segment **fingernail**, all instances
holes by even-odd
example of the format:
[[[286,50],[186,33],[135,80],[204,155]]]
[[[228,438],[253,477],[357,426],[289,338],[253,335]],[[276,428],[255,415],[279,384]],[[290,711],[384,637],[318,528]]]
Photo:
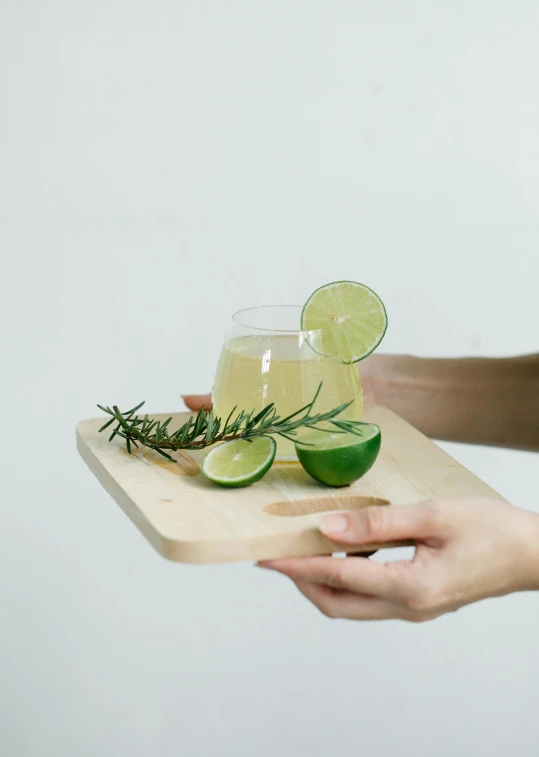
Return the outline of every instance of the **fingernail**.
[[[274,566],[272,562],[270,561],[260,561],[255,564],[255,567],[263,568],[264,569],[273,570]]]
[[[348,529],[348,519],[346,515],[340,514],[326,516],[324,519],[321,526],[321,530],[325,533],[329,534],[334,533],[342,533]]]

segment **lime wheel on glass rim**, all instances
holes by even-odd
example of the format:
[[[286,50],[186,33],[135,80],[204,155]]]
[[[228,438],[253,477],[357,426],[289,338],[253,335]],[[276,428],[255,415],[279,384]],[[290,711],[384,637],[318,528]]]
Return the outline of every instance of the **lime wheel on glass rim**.
[[[317,332],[310,343],[314,350],[326,356],[333,357],[344,363],[356,363],[370,355],[383,339],[387,328],[387,314],[383,302],[373,290],[361,283],[350,281],[338,281],[320,287],[309,298],[303,309],[301,317],[301,329],[307,332]]]

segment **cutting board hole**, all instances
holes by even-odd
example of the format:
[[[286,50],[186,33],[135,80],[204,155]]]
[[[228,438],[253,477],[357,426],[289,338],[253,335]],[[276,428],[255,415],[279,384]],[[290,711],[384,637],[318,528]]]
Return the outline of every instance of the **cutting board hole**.
[[[359,510],[365,507],[372,506],[389,505],[390,501],[380,498],[355,495],[356,496],[321,498],[309,498],[291,501],[284,501],[270,504],[264,507],[265,512],[272,515],[283,516],[300,516],[338,510]]]

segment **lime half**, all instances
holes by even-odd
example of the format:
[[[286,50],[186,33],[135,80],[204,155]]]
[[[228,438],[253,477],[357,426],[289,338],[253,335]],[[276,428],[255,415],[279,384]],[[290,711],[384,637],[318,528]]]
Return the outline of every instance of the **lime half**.
[[[202,471],[206,477],[218,484],[228,487],[241,487],[250,485],[261,479],[270,468],[274,460],[276,451],[276,443],[272,437],[266,436],[259,436],[252,441],[242,440],[234,440],[221,444],[208,453],[202,464]]]
[[[308,434],[302,435],[301,440],[295,446],[299,461],[306,471],[317,481],[335,487],[349,485],[363,476],[373,465],[378,455],[381,445],[381,431],[377,425],[368,423],[357,423],[357,433],[314,431]]]
[[[380,343],[387,329],[387,315],[383,302],[373,290],[362,284],[350,281],[339,281],[322,286],[312,294],[303,308],[301,319],[301,327],[303,331],[317,331],[309,341],[314,350],[324,355],[337,358],[344,363],[355,363],[368,356]]]

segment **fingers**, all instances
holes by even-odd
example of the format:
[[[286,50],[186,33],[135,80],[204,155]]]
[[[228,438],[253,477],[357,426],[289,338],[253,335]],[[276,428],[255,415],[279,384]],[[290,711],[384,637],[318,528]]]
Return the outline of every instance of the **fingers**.
[[[350,592],[335,590],[322,585],[297,580],[296,585],[299,591],[327,617],[360,620],[378,620],[394,618],[401,618],[400,609],[387,601],[371,597],[363,597]]]
[[[182,398],[185,404],[190,410],[197,411],[203,406],[206,410],[210,410],[212,406],[212,398],[211,394],[207,394],[203,395],[182,395]]]
[[[332,557],[286,559],[260,562],[258,566],[273,570],[287,576],[297,585],[301,592],[327,616],[363,620],[390,618],[419,622],[432,619],[455,608],[454,603],[447,601],[447,592],[444,588],[444,574],[423,565],[419,566],[413,561],[398,561],[385,564],[366,560],[337,559]]]
[[[391,601],[402,601],[408,592],[407,568],[396,568],[394,563],[380,563],[367,560],[347,559],[338,559],[330,557],[314,557],[312,558],[284,559],[259,563],[260,567],[276,571],[289,577],[294,581],[325,586],[337,590],[379,598]]]
[[[328,538],[341,544],[353,544],[357,545],[407,540],[418,540],[433,536],[437,525],[435,507],[427,502],[414,505],[400,506],[370,506],[358,511],[339,514],[333,514],[325,517],[320,527],[321,532]]]

